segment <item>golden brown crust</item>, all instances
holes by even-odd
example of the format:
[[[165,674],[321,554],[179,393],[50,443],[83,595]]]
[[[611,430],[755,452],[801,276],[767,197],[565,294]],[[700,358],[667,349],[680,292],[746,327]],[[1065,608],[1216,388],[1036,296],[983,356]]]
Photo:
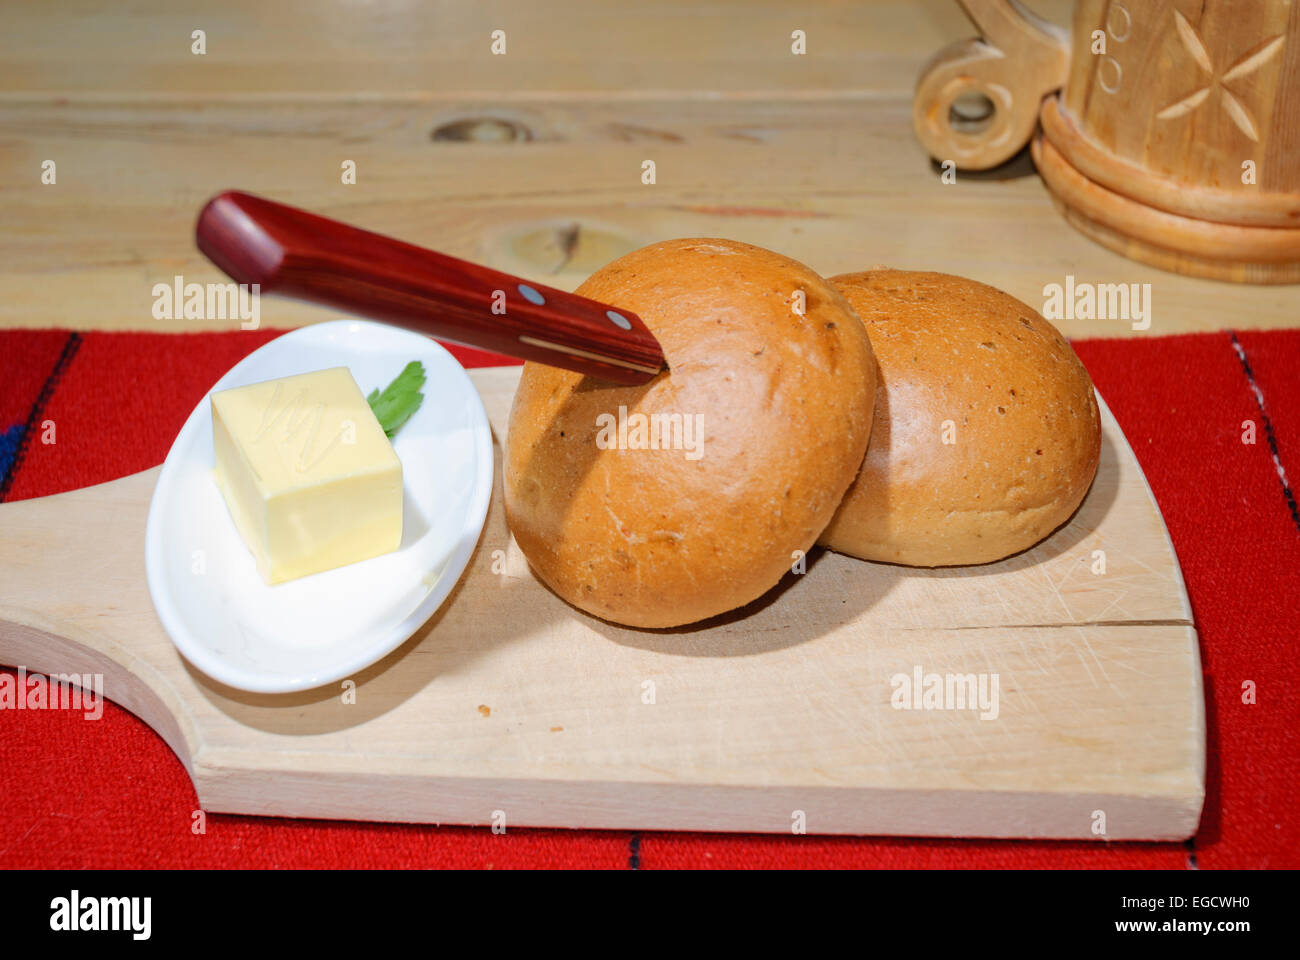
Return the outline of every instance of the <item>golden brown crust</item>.
[[[636,250],[596,272],[576,292],[637,311],[664,348],[670,371],[642,387],[616,387],[543,365],[526,363],[510,417],[504,481],[508,523],[534,570],[560,597],[599,617],[639,627],[665,627],[695,622],[746,604],[766,592],[792,567],[795,551],[808,551],[832,515],[862,462],[871,424],[875,366],[863,327],[842,297],[820,276],[796,261],[749,244],[717,239],[679,239]],[[620,406],[631,414],[700,416],[703,429],[698,460],[680,449],[603,449],[597,445],[602,415],[618,418]],[[791,309],[797,289],[808,298],[803,317]]]
[[[941,273],[875,270],[830,278],[862,318],[878,363],[875,420],[870,445],[860,474],[819,543],[865,559],[923,566],[993,562],[1034,545],[1071,516],[1093,480],[1100,456],[1100,419],[1092,384],[1085,368],[1060,333],[1030,306],[985,284]]]

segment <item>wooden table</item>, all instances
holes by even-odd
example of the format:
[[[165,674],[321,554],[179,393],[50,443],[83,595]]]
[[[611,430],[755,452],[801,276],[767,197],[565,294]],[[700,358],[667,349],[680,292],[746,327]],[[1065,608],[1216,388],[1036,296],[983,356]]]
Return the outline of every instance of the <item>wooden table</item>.
[[[234,329],[236,321],[155,320],[153,284],[224,279],[195,251],[191,227],[203,200],[226,187],[246,189],[567,289],[616,254],[674,236],[728,236],[777,249],[829,274],[881,264],[968,274],[1041,307],[1046,285],[1066,281],[1152,284],[1152,326],[1136,335],[1126,320],[1060,321],[1070,336],[1123,336],[1300,324],[1298,288],[1237,286],[1163,273],[1114,255],[1077,233],[1060,218],[1026,156],[1002,170],[946,184],[911,134],[912,84],[928,56],[973,31],[954,1],[816,3],[667,1],[655,4],[429,2],[420,4],[233,0],[190,13],[164,1],[7,3],[0,46],[0,327],[163,330]],[[262,306],[263,326],[293,326],[326,318],[326,310],[269,299]],[[1038,3],[1043,14],[1066,24],[1069,2]],[[807,55],[790,53],[794,30],[807,34]],[[506,54],[491,53],[492,31],[505,30]],[[655,161],[656,183],[642,184],[643,161]],[[356,184],[341,183],[342,164],[356,163]],[[56,183],[40,182],[45,160],[55,161]],[[206,54],[191,53],[196,29],[205,31]]]

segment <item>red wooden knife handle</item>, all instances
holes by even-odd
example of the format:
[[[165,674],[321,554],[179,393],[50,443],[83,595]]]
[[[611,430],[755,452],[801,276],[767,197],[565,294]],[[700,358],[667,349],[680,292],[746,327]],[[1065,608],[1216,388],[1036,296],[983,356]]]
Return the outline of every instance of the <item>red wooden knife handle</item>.
[[[260,292],[310,301],[452,341],[576,371],[620,384],[645,384],[665,366],[661,347],[635,313],[341,223],[245,193],[227,192],[212,199],[203,209],[196,228],[197,247],[237,283],[260,285]]]

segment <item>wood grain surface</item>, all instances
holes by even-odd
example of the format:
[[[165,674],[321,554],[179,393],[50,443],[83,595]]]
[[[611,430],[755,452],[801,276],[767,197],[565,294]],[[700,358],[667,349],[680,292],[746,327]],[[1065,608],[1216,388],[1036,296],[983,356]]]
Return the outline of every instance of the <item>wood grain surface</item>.
[[[1141,471],[1109,411],[1103,408],[1104,447],[1096,483],[1072,522],[1035,548],[997,565],[921,571],[822,553],[749,608],[690,629],[637,632],[590,618],[554,597],[532,575],[504,526],[497,441],[497,482],[486,526],[468,571],[445,605],[403,647],[356,677],[355,703],[346,703],[342,684],[284,696],[250,695],[214,683],[183,662],[155,617],[144,578],[144,523],[158,469],[79,491],[0,506],[0,662],[56,674],[102,673],[106,694],[154,727],[183,760],[206,810],[292,816],[525,825],[790,832],[803,815],[808,833],[1180,840],[1195,831],[1204,795],[1205,721],[1197,640],[1176,560]],[[998,675],[997,719],[981,719],[976,710],[902,710],[891,707],[892,677],[924,672]],[[500,441],[519,374],[518,367],[470,371]]]
[[[807,4],[673,1],[659,4],[416,4],[235,0],[194,13],[157,0],[117,3],[7,4],[0,65],[0,327],[158,330],[236,329],[230,320],[156,319],[151,290],[178,275],[200,284],[224,279],[193,248],[193,223],[204,200],[223,189],[242,188],[567,290],[612,257],[649,242],[677,236],[724,236],[771,247],[830,275],[882,264],[967,274],[1041,307],[1047,284],[1151,282],[1152,325],[1137,335],[1300,323],[1294,288],[1246,288],[1169,274],[1127,260],[1078,234],[1059,216],[1025,152],[1004,168],[946,183],[912,133],[911,100],[916,77],[935,52],[974,33],[954,0]],[[322,308],[266,300],[261,323],[293,327],[332,315]],[[1070,336],[1133,336],[1130,322],[1115,318],[1059,320]],[[1050,21],[1069,24],[1068,1],[1033,4]],[[489,51],[494,29],[507,30],[507,54]],[[194,29],[206,30],[207,53],[190,53]],[[794,30],[806,32],[807,54],[790,52]],[[40,182],[45,160],[56,162],[56,183]],[[356,163],[356,184],[341,183],[341,166]],[[646,160],[656,163],[655,183],[641,182]]]

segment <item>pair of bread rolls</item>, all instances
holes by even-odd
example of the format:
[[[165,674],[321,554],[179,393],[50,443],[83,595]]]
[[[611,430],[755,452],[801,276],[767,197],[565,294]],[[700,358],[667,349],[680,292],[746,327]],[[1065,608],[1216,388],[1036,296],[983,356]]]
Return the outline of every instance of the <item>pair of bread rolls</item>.
[[[797,261],[748,244],[718,239],[683,239],[654,244],[620,258],[591,276],[576,292],[636,311],[663,346],[669,369],[644,387],[617,387],[543,365],[526,363],[510,418],[504,481],[508,524],[535,572],[559,596],[588,613],[624,625],[652,628],[690,624],[745,605],[768,591],[817,543],[865,559],[924,566],[989,562],[1028,548],[1069,518],[1093,481],[1100,453],[1100,421],[1090,379],[1064,338],[1029,306],[986,285],[943,274],[880,270],[825,279]]]

